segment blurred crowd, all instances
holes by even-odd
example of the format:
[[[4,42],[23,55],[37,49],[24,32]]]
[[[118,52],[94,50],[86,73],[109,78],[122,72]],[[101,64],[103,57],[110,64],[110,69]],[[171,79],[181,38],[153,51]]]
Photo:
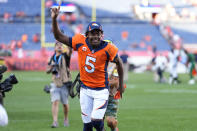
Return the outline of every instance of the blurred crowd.
[[[180,0],[180,2],[185,3],[185,6],[178,7],[174,6],[171,4],[161,5],[155,4],[150,4],[148,0],[142,0],[141,5],[136,5],[133,7],[133,11],[138,18],[142,20],[148,20],[153,21],[153,23],[157,25],[161,23],[170,22],[176,22],[180,23],[191,22],[196,22],[197,20],[197,4],[196,0]]]

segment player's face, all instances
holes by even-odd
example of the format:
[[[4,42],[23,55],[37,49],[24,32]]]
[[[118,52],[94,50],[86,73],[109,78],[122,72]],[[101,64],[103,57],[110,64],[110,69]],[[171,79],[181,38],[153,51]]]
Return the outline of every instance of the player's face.
[[[93,30],[89,32],[88,33],[88,37],[87,35],[88,39],[88,40],[93,47],[93,48],[99,46],[99,45],[101,41],[102,36],[102,34],[103,36],[102,31],[96,29],[94,30]]]
[[[63,46],[62,47],[62,43],[59,42],[57,43],[56,43],[55,47],[55,51],[58,52],[62,52]]]

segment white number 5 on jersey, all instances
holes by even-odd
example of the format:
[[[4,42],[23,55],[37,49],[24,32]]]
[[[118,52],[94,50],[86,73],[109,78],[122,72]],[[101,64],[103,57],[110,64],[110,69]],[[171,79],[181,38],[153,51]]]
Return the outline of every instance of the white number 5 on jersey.
[[[86,58],[85,64],[91,67],[91,69],[88,69],[86,65],[85,68],[85,70],[89,73],[93,73],[95,71],[95,67],[94,64],[90,63],[92,62],[94,62],[95,63],[96,62],[96,58],[95,58],[88,56]],[[90,62],[90,61],[91,61],[91,62]]]

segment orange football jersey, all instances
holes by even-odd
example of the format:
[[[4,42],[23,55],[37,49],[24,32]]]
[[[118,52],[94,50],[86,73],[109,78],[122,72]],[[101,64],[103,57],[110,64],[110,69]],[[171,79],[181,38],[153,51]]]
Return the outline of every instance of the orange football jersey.
[[[78,52],[78,61],[80,73],[80,79],[82,82],[82,86],[89,88],[99,89],[104,88],[108,88],[108,82],[109,82],[107,70],[109,60],[110,61],[112,61],[117,57],[118,49],[116,46],[110,43],[103,41],[101,43],[99,47],[95,49],[92,48],[92,47],[85,36],[81,34],[78,34],[71,38],[69,38],[69,42],[72,46],[73,49]]]

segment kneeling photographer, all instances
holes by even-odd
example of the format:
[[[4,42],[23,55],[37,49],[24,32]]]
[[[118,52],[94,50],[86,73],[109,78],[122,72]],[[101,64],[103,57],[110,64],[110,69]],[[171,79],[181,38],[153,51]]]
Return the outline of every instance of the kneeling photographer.
[[[71,79],[71,75],[69,67],[70,65],[70,59],[72,51],[70,47],[65,48],[67,49],[65,53],[63,53],[63,44],[57,41],[56,40],[55,47],[55,52],[53,56],[51,58],[48,64],[47,69],[47,73],[51,73],[52,75],[52,81],[54,81],[50,84],[51,88],[49,88],[50,90],[52,106],[52,112],[53,122],[51,126],[53,128],[59,127],[58,126],[58,108],[59,102],[60,100],[63,105],[64,117],[64,126],[69,126],[68,117],[68,113],[69,107],[68,103],[69,89],[72,83]]]
[[[8,123],[8,118],[7,113],[4,107],[3,106],[3,99],[5,96],[5,92],[8,92],[12,90],[13,86],[13,84],[17,84],[18,82],[18,81],[14,74],[12,74],[2,82],[1,81],[3,77],[3,73],[7,71],[7,67],[3,65],[0,65],[0,126],[6,126]]]

